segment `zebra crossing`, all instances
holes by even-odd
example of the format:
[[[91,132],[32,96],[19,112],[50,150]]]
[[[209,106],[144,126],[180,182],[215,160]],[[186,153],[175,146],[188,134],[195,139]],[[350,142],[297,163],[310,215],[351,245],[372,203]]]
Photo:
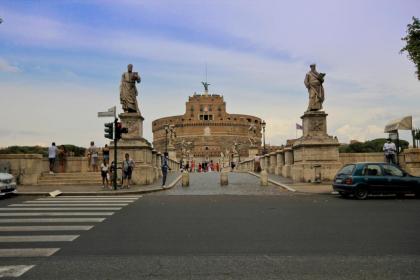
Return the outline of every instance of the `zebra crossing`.
[[[19,203],[14,203],[0,209],[0,259],[10,258],[10,260],[17,263],[10,265],[0,265],[0,278],[5,277],[19,277],[34,267],[34,264],[25,264],[19,263],[19,258],[37,258],[48,257],[53,255],[60,250],[60,246],[36,247],[36,244],[61,244],[59,242],[71,242],[75,240],[85,231],[91,230],[95,225],[104,221],[104,220],[131,203],[142,197],[141,195],[132,195],[128,196],[67,196],[51,198],[40,198]],[[6,247],[5,244],[13,244]],[[9,248],[15,246],[16,243],[16,248]],[[67,231],[72,234],[66,234]]]

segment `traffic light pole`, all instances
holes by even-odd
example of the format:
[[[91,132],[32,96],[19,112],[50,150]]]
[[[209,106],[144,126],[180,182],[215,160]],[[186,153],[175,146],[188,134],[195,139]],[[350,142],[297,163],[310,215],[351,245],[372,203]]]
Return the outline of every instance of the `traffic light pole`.
[[[113,179],[112,177],[113,183],[113,189],[116,190],[117,190],[117,140],[118,142],[117,134],[116,129],[117,131],[117,124],[118,120],[119,119],[115,118],[114,123],[114,166]]]

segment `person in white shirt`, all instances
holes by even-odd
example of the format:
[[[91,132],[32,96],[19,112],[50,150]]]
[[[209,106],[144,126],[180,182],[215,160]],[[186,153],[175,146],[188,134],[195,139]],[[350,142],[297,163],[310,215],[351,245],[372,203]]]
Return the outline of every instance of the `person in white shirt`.
[[[103,185],[102,188],[108,187],[109,181],[108,176],[109,178],[109,167],[107,161],[104,159],[102,164],[101,165],[100,170],[101,168],[101,173],[102,181]]]
[[[388,138],[386,143],[384,144],[383,149],[385,156],[386,162],[389,163],[395,164],[395,160],[396,148],[395,144],[393,142],[392,143],[390,138]]]
[[[55,161],[57,154],[58,149],[57,148],[55,144],[55,142],[53,142],[51,146],[48,149],[49,166],[50,174],[54,174],[53,170],[54,168]]]
[[[97,172],[98,170],[98,158],[99,156],[98,149],[95,145],[93,141],[91,141],[90,146],[88,149],[88,155],[90,159],[90,164],[92,167],[92,171]]]

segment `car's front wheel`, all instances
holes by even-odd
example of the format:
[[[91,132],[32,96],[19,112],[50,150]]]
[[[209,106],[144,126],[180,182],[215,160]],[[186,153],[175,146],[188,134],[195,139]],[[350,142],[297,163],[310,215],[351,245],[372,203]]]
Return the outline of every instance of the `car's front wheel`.
[[[354,194],[355,198],[362,200],[366,199],[368,195],[368,192],[366,188],[362,187],[358,188]]]

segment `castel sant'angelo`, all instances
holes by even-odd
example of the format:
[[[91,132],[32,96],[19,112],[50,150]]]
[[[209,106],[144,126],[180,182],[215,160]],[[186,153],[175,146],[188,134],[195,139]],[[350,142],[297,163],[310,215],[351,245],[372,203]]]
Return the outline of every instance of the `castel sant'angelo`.
[[[160,152],[168,151],[170,155],[179,159],[189,160],[193,159],[199,161],[207,160],[220,161],[221,158],[225,160],[233,160],[235,157],[243,159],[255,155],[261,146],[261,119],[255,116],[240,114],[231,114],[227,113],[226,104],[222,95],[216,94],[208,94],[208,83],[203,83],[205,90],[203,94],[195,94],[189,97],[186,103],[186,109],[183,115],[163,117],[152,122],[153,140],[153,144],[156,150]]]

